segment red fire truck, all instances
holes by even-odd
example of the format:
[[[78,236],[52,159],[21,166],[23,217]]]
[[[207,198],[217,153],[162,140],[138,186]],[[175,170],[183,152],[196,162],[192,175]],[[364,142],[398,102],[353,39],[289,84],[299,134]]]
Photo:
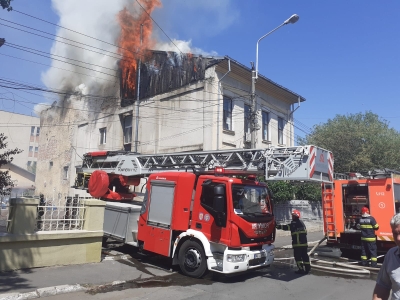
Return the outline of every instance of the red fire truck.
[[[106,205],[104,221],[104,231],[106,236],[140,248],[140,249],[172,258],[173,264],[178,264],[185,275],[198,278],[208,270],[226,274],[241,272],[251,269],[270,266],[274,258],[275,223],[271,194],[266,184],[257,181],[257,176],[265,175],[267,179],[274,179],[331,182],[333,169],[332,152],[313,146],[300,146],[298,147],[275,147],[260,150],[248,149],[220,151],[143,155],[132,153],[108,152],[94,152],[86,154],[76,185],[82,187],[88,186],[88,190],[91,195],[108,201]],[[147,179],[146,188],[142,204],[135,203],[135,193],[131,188],[138,185],[143,176]]]
[[[323,185],[323,207],[324,229],[326,235],[328,245],[341,248],[343,252],[349,249],[361,249],[361,236],[359,224],[359,220],[361,217],[361,208],[366,205],[379,225],[379,229],[376,231],[378,252],[382,253],[386,253],[388,249],[395,245],[392,235],[390,224],[390,220],[393,215],[400,212],[400,173],[392,170],[385,169],[372,171],[367,175],[363,176],[359,173],[351,173],[334,180],[333,185],[328,183]]]

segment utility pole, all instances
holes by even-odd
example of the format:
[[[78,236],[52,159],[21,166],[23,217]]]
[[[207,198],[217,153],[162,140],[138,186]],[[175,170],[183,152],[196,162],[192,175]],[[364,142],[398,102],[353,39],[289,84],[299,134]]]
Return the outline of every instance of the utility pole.
[[[251,140],[251,149],[255,149],[256,147],[256,141],[257,121],[257,111],[256,104],[255,89],[256,75],[256,71],[254,67],[254,64],[252,62],[252,72],[251,93],[251,107],[250,120]]]
[[[256,100],[255,95],[255,84],[258,77],[258,50],[259,42],[267,36],[277,30],[281,27],[288,24],[295,24],[299,19],[299,15],[295,14],[271,31],[259,38],[256,45],[256,62],[255,69],[252,62],[252,75],[251,98],[251,114],[250,118],[251,120],[250,124],[251,132],[251,147],[252,149],[256,148],[256,133],[258,129],[257,120]]]
[[[136,110],[135,117],[135,138],[134,145],[135,143],[134,152],[138,153],[138,138],[139,130],[138,132],[139,120],[139,111],[140,91],[140,79],[141,59],[139,58],[137,71],[138,76],[137,81],[137,99],[135,105]],[[141,24],[140,39],[140,44],[142,47],[143,31],[143,24]],[[141,55],[140,52],[139,55]]]

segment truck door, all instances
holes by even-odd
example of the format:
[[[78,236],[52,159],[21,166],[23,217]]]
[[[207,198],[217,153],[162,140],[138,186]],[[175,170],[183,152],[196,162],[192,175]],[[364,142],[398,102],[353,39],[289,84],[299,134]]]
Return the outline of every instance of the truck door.
[[[207,180],[202,183],[201,188],[201,194],[196,195],[196,202],[201,204],[198,207],[198,214],[194,216],[195,224],[193,229],[199,230],[212,242],[229,245],[230,241],[230,227],[228,223],[227,206],[227,193],[226,184],[209,180]]]
[[[148,202],[149,207],[148,210],[148,215],[146,224],[141,223],[138,235],[138,239],[144,242],[143,249],[166,256],[170,256],[171,234],[171,224],[175,190],[175,182],[163,180],[152,180],[150,183],[150,190]]]

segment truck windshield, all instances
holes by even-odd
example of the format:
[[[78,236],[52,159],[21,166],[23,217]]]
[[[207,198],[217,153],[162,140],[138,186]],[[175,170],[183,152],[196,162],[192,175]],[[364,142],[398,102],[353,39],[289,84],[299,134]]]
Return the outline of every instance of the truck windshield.
[[[232,187],[233,209],[236,214],[249,215],[263,215],[270,214],[271,210],[270,203],[267,197],[268,193],[267,188],[263,186],[259,186],[243,185],[233,184]]]

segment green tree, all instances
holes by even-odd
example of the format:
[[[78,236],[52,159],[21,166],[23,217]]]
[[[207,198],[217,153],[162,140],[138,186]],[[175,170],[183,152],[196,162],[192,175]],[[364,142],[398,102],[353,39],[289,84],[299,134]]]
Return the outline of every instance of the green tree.
[[[293,188],[294,188],[295,197],[298,201],[299,200],[320,201],[322,199],[322,195],[321,184],[319,183],[303,183],[299,184],[295,184]]]
[[[268,181],[267,183],[270,190],[272,191],[273,195],[273,201],[276,203],[282,202],[293,199],[294,193],[293,186],[289,182],[283,181]]]
[[[332,151],[334,158],[334,171],[338,173],[355,172],[365,173],[370,170],[378,168],[400,169],[400,133],[396,130],[389,127],[389,123],[372,112],[345,115],[338,115],[333,119],[329,119],[326,123],[313,126],[312,132],[303,139],[298,140],[300,145],[312,144],[326,149]]]
[[[7,137],[2,133],[0,133],[0,168],[2,167],[1,166],[12,162],[13,160],[13,156],[22,152],[22,150],[17,148],[13,149],[6,149],[7,147],[7,143],[6,141]],[[11,177],[8,171],[0,171],[0,196],[10,195],[11,189],[14,185],[11,179]]]
[[[6,10],[10,11],[12,10],[12,6],[11,8],[10,3],[12,0],[0,0],[0,4],[3,9],[8,9]]]

